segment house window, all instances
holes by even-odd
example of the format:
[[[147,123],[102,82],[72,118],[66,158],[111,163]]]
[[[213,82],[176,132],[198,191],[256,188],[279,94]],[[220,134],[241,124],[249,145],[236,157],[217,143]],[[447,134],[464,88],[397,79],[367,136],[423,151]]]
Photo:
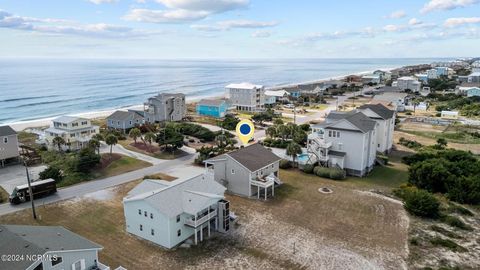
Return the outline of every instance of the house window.
[[[84,270],[85,268],[85,260],[83,259],[78,261],[73,264],[72,265],[72,270]]]
[[[57,265],[61,263],[62,263],[62,257],[56,256],[58,257],[52,257],[52,262],[51,260],[52,266],[53,266]]]
[[[330,137],[332,137],[332,131],[329,130],[328,135]]]
[[[378,147],[380,147],[380,144],[378,144]]]
[[[156,233],[154,233],[154,229],[151,229],[151,234],[152,236]]]
[[[117,125],[120,126],[120,121],[117,121]]]
[[[150,218],[153,219],[153,213],[150,213]]]
[[[176,221],[177,223],[181,221],[180,220],[181,216],[179,215],[176,216]]]
[[[8,137],[4,137],[4,142],[5,144],[8,143]]]
[[[337,136],[339,139],[340,135],[340,132],[338,130],[337,132]]]
[[[132,121],[130,119],[129,124],[132,125]]]
[[[143,214],[142,213],[141,209],[138,209],[138,210],[139,215]]]
[[[177,236],[180,237],[181,235],[181,230],[180,228],[177,232]]]
[[[333,137],[336,137],[336,131],[331,132],[333,133]]]
[[[87,125],[87,121],[84,121],[80,124],[84,125]]]
[[[231,174],[235,174],[235,170],[233,169],[231,169]]]
[[[140,231],[143,231],[143,226],[144,225],[140,224]]]
[[[147,211],[144,211],[144,216],[147,217]]]

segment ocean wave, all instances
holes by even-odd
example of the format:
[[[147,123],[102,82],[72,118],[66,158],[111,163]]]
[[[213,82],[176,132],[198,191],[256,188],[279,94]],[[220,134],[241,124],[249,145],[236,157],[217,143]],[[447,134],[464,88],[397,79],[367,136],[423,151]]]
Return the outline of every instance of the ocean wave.
[[[12,98],[8,99],[0,100],[0,104],[2,102],[6,103],[7,102],[21,101],[25,100],[29,100],[40,99],[49,98],[63,96],[61,95],[48,95],[46,96],[40,96],[24,97]]]

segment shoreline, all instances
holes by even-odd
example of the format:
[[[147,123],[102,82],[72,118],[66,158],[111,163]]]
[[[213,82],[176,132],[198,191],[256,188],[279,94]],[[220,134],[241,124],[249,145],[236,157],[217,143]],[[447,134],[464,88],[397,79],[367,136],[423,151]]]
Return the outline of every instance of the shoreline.
[[[325,78],[314,80],[296,83],[276,85],[271,86],[266,88],[266,90],[273,90],[284,87],[294,86],[307,84],[311,84],[323,82],[331,80],[340,80],[350,75],[355,75],[359,76],[371,73],[376,70],[381,70],[390,71],[401,67],[379,68],[369,71],[364,71],[346,74],[333,77]],[[108,116],[114,112],[118,110],[139,109],[143,109],[143,105],[139,104],[138,105],[134,105],[114,108],[110,108],[101,110],[85,112],[75,113],[68,113],[62,115],[68,115],[77,117],[81,117],[90,119],[103,118]],[[8,125],[16,131],[22,131],[26,129],[33,128],[37,128],[41,127],[50,126],[51,120],[53,120],[61,115],[36,119],[32,120],[20,121],[1,124],[4,125]],[[198,97],[186,97],[186,104],[190,104],[205,98],[219,98],[225,95],[212,94]]]

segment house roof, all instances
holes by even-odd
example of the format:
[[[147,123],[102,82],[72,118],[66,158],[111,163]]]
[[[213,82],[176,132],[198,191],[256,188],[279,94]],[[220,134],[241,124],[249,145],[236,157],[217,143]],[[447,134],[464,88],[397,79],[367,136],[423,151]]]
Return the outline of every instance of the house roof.
[[[474,72],[469,75],[467,76],[470,77],[479,77],[480,76],[480,72]]]
[[[143,116],[138,113],[139,112],[133,111],[122,111],[118,110],[114,112],[114,113],[107,117],[107,119],[112,119],[124,121],[128,120],[137,119],[143,119]]]
[[[6,125],[7,126],[0,126],[0,136],[6,136],[13,135],[17,134],[15,130],[13,130],[10,126]]]
[[[277,90],[275,91],[271,90],[267,90],[266,92],[265,90],[265,95],[267,96],[282,97],[290,95],[291,94],[287,91],[283,90]]]
[[[394,113],[394,111],[389,109],[383,105],[378,103],[376,104],[366,104],[359,107],[360,110],[366,109],[370,109],[371,110],[382,118],[386,120],[386,119],[390,119],[393,117]]]
[[[242,89],[250,89],[263,88],[263,86],[261,85],[257,85],[250,83],[246,82],[242,82],[244,83],[236,83],[227,85],[225,88]]]
[[[86,120],[88,119],[78,117],[70,116],[61,116],[54,119],[53,120],[54,122],[67,123],[73,122],[79,120]]]
[[[345,112],[341,112],[331,111],[327,117],[327,122],[331,122],[329,126],[335,125],[338,121],[342,120],[346,120],[353,125],[361,131],[365,133],[374,129],[376,125],[375,121],[371,119],[361,112],[355,111]]]
[[[49,251],[96,249],[101,249],[103,247],[91,241],[60,226],[36,226],[14,225],[0,225],[0,239],[2,239],[2,245],[0,245],[0,254],[35,255],[44,254]],[[0,260],[0,269],[9,269],[13,270],[20,269],[25,269],[34,263],[32,261],[26,260],[15,261],[14,263],[2,260]]]
[[[203,99],[199,101],[197,105],[201,105],[216,106],[220,106],[225,103],[225,100],[217,99]]]
[[[203,174],[191,178],[183,179],[178,179],[171,182],[155,180],[145,180],[134,188],[124,199],[124,204],[133,201],[144,200],[160,212],[169,217],[173,217],[182,213],[194,214],[204,209],[213,203],[213,200],[222,199],[226,188],[209,177]]]
[[[161,101],[166,99],[177,98],[185,98],[185,95],[182,93],[159,93],[158,95],[148,98],[151,99],[156,99]]]
[[[271,151],[260,144],[256,143],[226,154],[207,160],[205,161],[215,161],[221,159],[223,159],[227,156],[231,157],[252,172],[256,171],[273,163],[281,159]]]
[[[401,77],[396,80],[406,80],[417,81],[417,79],[413,77],[407,76],[403,76],[405,77]]]

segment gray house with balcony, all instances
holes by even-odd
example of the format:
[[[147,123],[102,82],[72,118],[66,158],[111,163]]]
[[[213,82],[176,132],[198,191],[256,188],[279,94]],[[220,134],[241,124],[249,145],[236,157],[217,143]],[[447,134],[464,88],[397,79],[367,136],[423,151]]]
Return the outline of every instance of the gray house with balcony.
[[[145,123],[144,112],[140,111],[131,110],[125,111],[121,111],[119,110],[114,112],[114,113],[107,117],[106,122],[107,120],[107,127],[110,129],[123,131],[121,132],[126,133],[131,129],[137,126],[141,125]]]
[[[0,126],[0,167],[4,167],[6,163],[12,160],[17,160],[19,156],[18,144],[18,140],[16,131],[9,126]]]
[[[176,121],[180,121],[184,119],[186,115],[187,109],[185,101],[185,95],[180,93],[161,93],[156,96],[148,98],[147,102],[145,104],[144,102],[145,120],[147,122],[153,122]]]
[[[17,270],[58,270],[62,269],[81,270],[95,269],[110,270],[110,268],[100,263],[98,259],[98,252],[104,248],[101,246],[60,226],[36,226],[14,225],[0,225],[0,254],[8,256],[16,255],[16,257],[4,257],[0,262],[0,269]]]
[[[126,232],[169,249],[176,247],[188,239],[192,238],[195,244],[203,240],[205,236],[210,236],[211,231],[225,232],[229,231],[230,223],[229,203],[224,197],[225,187],[214,181],[212,177],[202,174],[191,178],[174,180],[170,182],[161,180],[145,180],[131,190],[123,200],[124,212],[126,223]]]
[[[279,161],[282,159],[276,155],[270,150],[259,144],[254,144],[232,152],[221,155],[204,161],[207,175],[212,175],[216,181],[225,186],[229,192],[242,196],[262,198],[267,199],[269,193],[273,198],[274,194],[275,186],[282,183],[279,177]]]

